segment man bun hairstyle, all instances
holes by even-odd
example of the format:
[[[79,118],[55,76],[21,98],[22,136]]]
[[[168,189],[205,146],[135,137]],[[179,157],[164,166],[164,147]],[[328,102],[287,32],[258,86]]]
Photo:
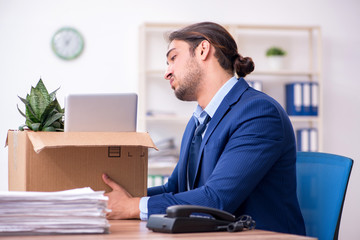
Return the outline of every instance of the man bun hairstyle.
[[[190,53],[194,56],[196,47],[204,40],[207,40],[215,49],[215,53],[214,55],[217,59],[221,67],[227,71],[231,74],[234,74],[235,71],[238,77],[244,77],[253,71],[255,66],[254,63],[250,57],[242,57],[238,52],[237,45],[235,41],[229,32],[225,28],[218,24],[211,22],[203,22],[199,23],[193,24],[173,32],[169,34],[168,39],[170,43],[174,40],[182,40],[187,42],[190,46]]]
[[[242,57],[239,53],[236,57],[235,55],[234,65],[234,69],[238,76],[241,77],[245,77],[245,76],[253,71],[255,67],[254,63],[250,57]]]

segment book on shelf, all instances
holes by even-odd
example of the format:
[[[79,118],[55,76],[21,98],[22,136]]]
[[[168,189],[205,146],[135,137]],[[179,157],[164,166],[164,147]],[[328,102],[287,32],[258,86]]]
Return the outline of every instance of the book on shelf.
[[[297,150],[298,151],[306,151],[314,152],[318,151],[318,132],[316,128],[302,128],[296,130]]]
[[[295,82],[293,83],[286,84],[286,110],[289,115],[294,116],[318,116],[318,83],[312,82]]]

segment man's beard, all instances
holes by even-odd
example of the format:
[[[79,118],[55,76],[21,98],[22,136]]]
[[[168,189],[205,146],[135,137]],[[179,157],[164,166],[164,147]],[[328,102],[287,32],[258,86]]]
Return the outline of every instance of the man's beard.
[[[179,84],[178,89],[175,90],[175,94],[178,99],[184,101],[195,101],[197,100],[197,96],[199,85],[201,84],[202,72],[202,71],[199,65],[195,60],[194,58],[190,58],[192,59],[188,61],[186,65],[186,69],[188,69],[188,70],[185,75],[181,82]]]

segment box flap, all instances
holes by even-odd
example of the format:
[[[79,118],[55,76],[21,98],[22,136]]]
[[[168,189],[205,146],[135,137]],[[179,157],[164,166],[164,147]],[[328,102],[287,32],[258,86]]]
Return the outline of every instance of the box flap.
[[[3,147],[7,147],[8,145],[9,132],[13,132],[16,130],[13,130],[9,129],[7,135],[5,142],[5,146]]]
[[[34,151],[38,153],[45,148],[55,148],[73,146],[83,147],[106,146],[142,146],[157,149],[150,137],[148,133],[132,132],[29,132],[27,133],[30,140],[34,147]]]

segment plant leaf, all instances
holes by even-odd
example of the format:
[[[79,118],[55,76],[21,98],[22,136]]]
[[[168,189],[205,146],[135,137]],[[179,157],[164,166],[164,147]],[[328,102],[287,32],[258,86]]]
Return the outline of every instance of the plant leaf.
[[[56,121],[63,117],[63,113],[57,113],[53,115],[47,119],[46,120],[46,121],[43,126],[45,127],[49,127],[50,126]]]
[[[51,126],[47,127],[45,127],[41,130],[44,131],[49,132],[53,132],[57,130],[53,127]]]
[[[61,127],[61,123],[59,121],[55,121],[51,126],[55,128],[60,128]]]
[[[37,84],[35,88],[39,90],[39,91],[42,95],[47,101],[48,102],[52,101],[52,99],[50,99],[50,96],[47,89],[46,88],[41,78],[40,79]]]
[[[28,105],[29,104],[27,100],[19,96],[17,97],[26,105]]]
[[[45,98],[39,90],[35,88],[32,88],[28,99],[27,100],[29,101],[30,105],[34,111],[36,117],[41,120],[41,116],[50,102],[48,101],[46,97]]]
[[[22,98],[18,96],[20,99],[25,105],[25,110],[26,116],[24,116],[28,119],[30,119],[34,122],[38,122],[40,121],[36,116],[34,111],[31,107],[28,101],[27,100]],[[27,96],[28,98],[28,95]]]
[[[27,125],[34,131],[35,131],[35,132],[40,130],[40,123],[33,123],[31,124],[29,125],[31,126]]]
[[[51,114],[55,109],[58,103],[56,102],[58,101],[54,101],[52,102],[46,106],[46,107],[41,116],[40,121],[42,124],[47,118],[51,117],[52,114]]]
[[[35,123],[30,119],[26,118],[25,124],[28,126],[33,123]]]
[[[18,105],[17,103],[17,108],[20,113],[23,117],[27,118],[25,114],[19,109]]]
[[[64,108],[61,108],[61,107],[56,97],[55,97],[54,101],[56,101],[57,105],[56,106],[56,110],[59,112],[64,113]]]
[[[55,99],[56,99],[56,93],[60,88],[61,87],[58,88],[49,94],[50,100],[51,101]]]
[[[28,120],[29,119],[30,119],[34,122],[40,122],[40,121],[33,113],[33,111],[30,105],[27,107],[26,108],[26,113],[25,111]]]

